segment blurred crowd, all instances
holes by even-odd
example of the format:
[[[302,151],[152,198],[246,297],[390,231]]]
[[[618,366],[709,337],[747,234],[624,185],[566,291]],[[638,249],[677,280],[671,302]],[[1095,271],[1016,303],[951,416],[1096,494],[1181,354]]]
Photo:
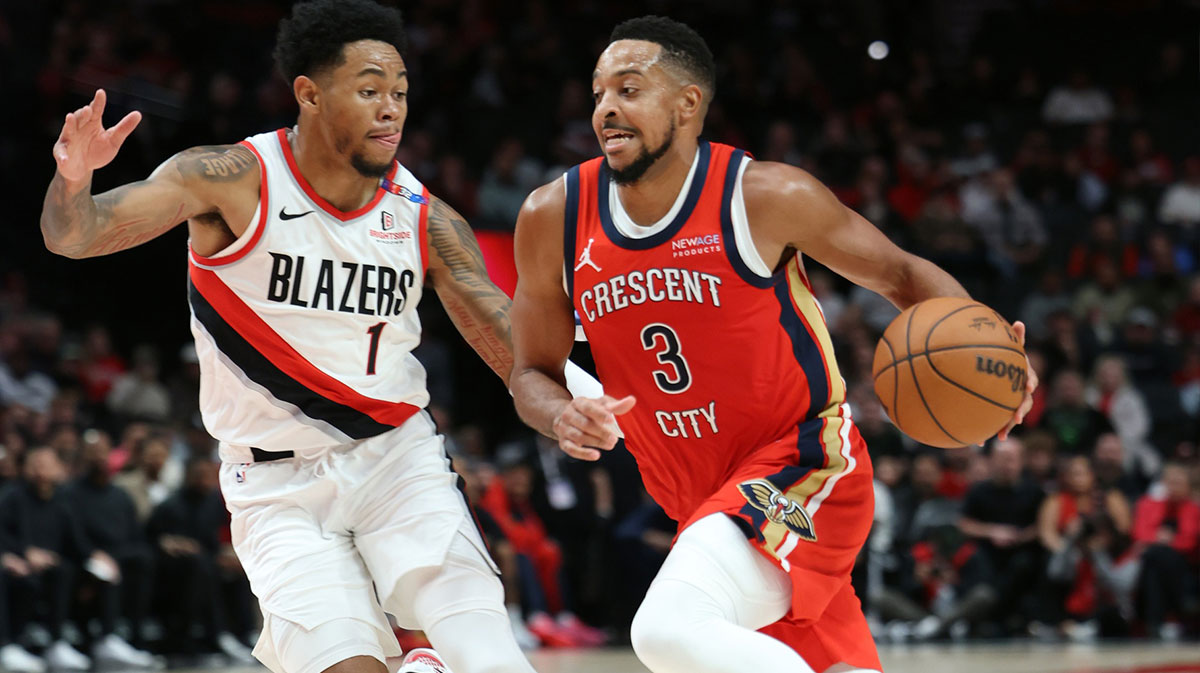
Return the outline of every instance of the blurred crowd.
[[[1196,637],[1200,598],[1200,164],[1194,4],[1179,2],[966,1],[850,2],[783,0],[741,3],[657,1],[649,9],[690,22],[711,44],[720,70],[705,137],[805,168],[899,244],[949,270],[975,297],[1027,325],[1029,358],[1042,383],[1025,424],[1010,440],[950,451],[919,446],[896,431],[874,398],[869,374],[876,342],[897,309],[807,261],[876,469],[876,525],[854,578],[880,640],[1013,636],[1054,639]],[[12,104],[0,107],[0,161],[7,196],[0,236],[0,571],[0,666],[36,672],[29,650],[60,667],[85,665],[84,656],[154,666],[147,651],[244,657],[256,631],[252,599],[234,556],[215,478],[214,447],[197,418],[197,362],[186,335],[182,233],[107,260],[66,263],[43,250],[36,223],[60,119],[101,85],[109,91],[112,119],[139,108],[147,117],[114,164],[96,174],[97,190],[140,178],[171,153],[192,145],[224,143],[295,121],[289,88],[272,72],[269,47],[286,2],[142,0],[115,4],[54,0],[40,3],[0,2],[0,62]],[[617,450],[596,464],[580,464],[522,428],[503,389],[431,301],[421,307],[426,334],[418,354],[429,369],[432,406],[502,567],[514,625],[526,646],[588,646],[623,638],[636,605],[671,544],[675,526],[645,495],[628,452]],[[410,35],[411,110],[399,159],[480,229],[504,239],[527,192],[598,151],[590,126],[588,75],[612,25],[647,11],[643,3],[432,1],[404,4]],[[871,59],[865,46],[876,38],[889,42],[887,58]]]

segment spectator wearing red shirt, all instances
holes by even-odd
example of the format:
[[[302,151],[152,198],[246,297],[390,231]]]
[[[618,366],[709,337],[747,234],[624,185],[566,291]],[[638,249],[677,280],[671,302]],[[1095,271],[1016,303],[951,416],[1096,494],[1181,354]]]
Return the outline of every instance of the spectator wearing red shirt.
[[[1162,494],[1155,494],[1153,490],[1138,501],[1134,513],[1133,539],[1141,550],[1142,565],[1141,582],[1143,617],[1148,634],[1165,638],[1174,628],[1165,622],[1169,613],[1179,615],[1196,610],[1196,587],[1197,567],[1200,563],[1200,506],[1191,495],[1186,466],[1176,463],[1167,463],[1163,470],[1161,480]]]

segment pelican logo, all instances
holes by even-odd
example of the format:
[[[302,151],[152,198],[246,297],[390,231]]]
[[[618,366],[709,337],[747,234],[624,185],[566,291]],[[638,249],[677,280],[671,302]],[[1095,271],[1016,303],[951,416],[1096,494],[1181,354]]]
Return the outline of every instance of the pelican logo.
[[[771,523],[784,525],[788,530],[807,541],[813,542],[817,540],[812,519],[805,509],[799,503],[784,496],[774,484],[765,480],[757,479],[741,483],[738,487],[750,505],[763,512]]]

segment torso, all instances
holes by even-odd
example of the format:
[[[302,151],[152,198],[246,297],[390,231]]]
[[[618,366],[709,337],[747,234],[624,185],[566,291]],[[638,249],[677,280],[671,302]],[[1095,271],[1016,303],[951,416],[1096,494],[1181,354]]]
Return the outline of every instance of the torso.
[[[740,186],[749,158],[741,151],[724,145],[701,143],[691,174],[672,209],[655,225],[640,228],[625,214],[600,158],[572,169],[567,175],[564,263],[568,289],[591,347],[607,394],[618,398],[633,393],[639,403],[620,420],[628,445],[639,462],[648,490],[675,520],[683,519],[761,448],[807,422],[846,417],[845,390],[822,314],[808,285],[799,255],[793,255],[777,273],[764,264],[752,240]]]
[[[396,427],[428,402],[424,370],[411,353],[421,338],[417,310],[427,266],[425,220],[429,193],[397,162],[369,202],[353,212],[342,212],[317,195],[299,171],[283,130],[257,135],[243,142],[260,162],[261,184],[259,203],[247,227],[231,243],[213,255],[203,255],[193,246],[189,253],[189,295],[201,375],[200,407],[207,430],[222,443],[223,460],[248,463],[251,447],[275,452],[339,445]]]

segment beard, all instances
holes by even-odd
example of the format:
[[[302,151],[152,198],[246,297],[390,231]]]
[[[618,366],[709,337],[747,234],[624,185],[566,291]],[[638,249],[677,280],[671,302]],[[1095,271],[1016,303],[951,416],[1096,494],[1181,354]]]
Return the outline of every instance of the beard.
[[[653,150],[649,150],[644,146],[639,154],[629,165],[622,169],[614,169],[606,157],[605,164],[610,173],[612,180],[619,185],[626,185],[631,184],[643,177],[647,170],[666,154],[671,147],[675,136],[676,126],[672,118],[667,137],[659,147]]]
[[[356,153],[351,155],[350,160],[351,166],[364,177],[371,178],[382,178],[386,175],[392,164],[391,160],[385,163],[379,164],[373,163],[360,154]]]

